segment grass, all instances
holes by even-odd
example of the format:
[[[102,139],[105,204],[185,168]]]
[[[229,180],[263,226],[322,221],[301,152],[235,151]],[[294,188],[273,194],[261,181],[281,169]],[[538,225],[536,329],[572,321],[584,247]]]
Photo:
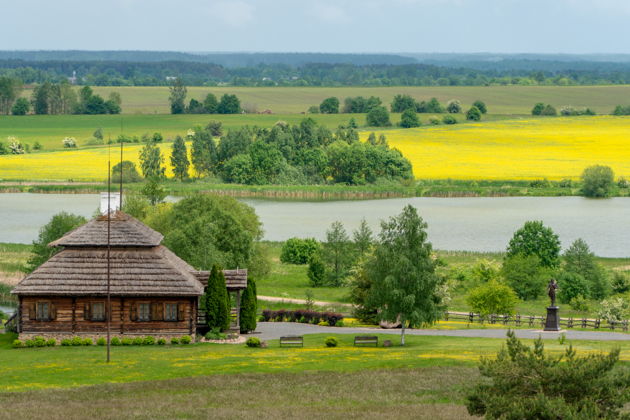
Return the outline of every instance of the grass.
[[[326,97],[337,96],[343,104],[344,98],[350,96],[379,96],[385,105],[389,105],[396,94],[408,94],[418,99],[426,100],[436,96],[443,104],[452,99],[460,99],[465,110],[477,99],[483,100],[492,114],[529,114],[535,102],[550,103],[558,108],[564,105],[571,105],[577,107],[590,107],[601,113],[610,113],[617,104],[627,104],[630,93],[630,86],[504,86],[452,87],[272,87],[188,87],[188,99],[193,98],[201,99],[211,92],[218,96],[227,93],[238,95],[244,105],[255,108],[258,112],[268,109],[277,114],[305,112],[311,105],[319,105]],[[169,112],[168,87],[93,87],[95,92],[106,96],[113,91],[120,92],[123,102],[123,112],[130,114],[141,113],[148,114]],[[24,95],[30,95],[30,91],[25,90]]]
[[[9,418],[40,419],[43,412],[50,419],[84,419],[86,408],[95,419],[127,419],[133,418],[172,419],[176,418],[197,419],[272,418],[346,419],[353,418],[425,418],[438,419],[469,418],[463,403],[464,392],[470,380],[478,376],[477,370],[469,367],[443,367],[414,369],[374,370],[349,373],[319,372],[218,375],[125,384],[111,384],[60,390],[48,390],[17,393],[0,393],[3,416]]]
[[[380,341],[386,339],[394,341],[394,348],[353,347],[353,335],[329,334],[305,335],[303,349],[279,348],[277,340],[270,340],[268,349],[250,349],[243,345],[196,344],[185,346],[133,346],[112,348],[112,363],[105,364],[105,347],[67,347],[20,349],[9,348],[15,334],[0,334],[0,378],[0,390],[13,392],[52,388],[71,388],[76,386],[158,380],[224,374],[248,373],[355,372],[363,370],[460,366],[474,367],[481,356],[493,356],[504,343],[503,339],[415,336],[408,336],[406,347],[397,346],[399,336],[379,334]],[[612,347],[611,343],[600,341],[571,341],[578,354],[608,351]],[[615,342],[621,350],[621,361],[630,361],[630,342]],[[546,349],[557,355],[565,349],[555,340],[546,340]],[[341,342],[337,348],[325,348],[324,341],[327,336],[334,336]]]
[[[630,117],[597,116],[593,117],[565,117],[499,121],[451,126],[440,126],[390,130],[386,132],[389,144],[397,148],[413,163],[415,178],[430,179],[482,179],[487,180],[520,179],[530,180],[546,178],[550,180],[559,180],[565,178],[577,179],[587,166],[598,164],[610,166],[617,176],[630,176],[630,150],[627,146],[627,134],[630,127]]]
[[[15,296],[9,294],[10,287],[20,281],[24,274],[26,262],[30,256],[31,245],[7,243],[0,243],[0,303],[15,303],[16,299]]]

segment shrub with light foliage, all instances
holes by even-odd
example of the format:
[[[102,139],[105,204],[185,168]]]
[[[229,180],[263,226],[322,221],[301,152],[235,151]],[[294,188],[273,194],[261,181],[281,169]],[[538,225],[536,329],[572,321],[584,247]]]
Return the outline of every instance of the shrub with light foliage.
[[[506,285],[501,284],[495,281],[491,281],[472,290],[470,292],[466,299],[472,310],[484,317],[491,314],[508,314],[510,315],[514,313],[516,304],[518,299],[513,289]]]

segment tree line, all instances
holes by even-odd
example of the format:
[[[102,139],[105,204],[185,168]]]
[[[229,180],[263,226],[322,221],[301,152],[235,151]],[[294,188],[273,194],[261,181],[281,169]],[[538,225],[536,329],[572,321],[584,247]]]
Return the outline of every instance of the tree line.
[[[189,168],[193,168],[198,177],[220,177],[224,182],[255,185],[272,184],[312,184],[341,183],[351,185],[373,183],[383,180],[403,181],[413,179],[411,163],[396,149],[390,148],[384,135],[370,135],[366,142],[361,142],[355,126],[339,126],[335,132],[307,117],[295,126],[280,121],[271,128],[245,127],[231,130],[224,134],[220,122],[211,122],[205,127],[197,126],[185,137],[177,136],[172,145],[170,159],[176,179],[184,181],[189,178]],[[165,172],[165,159],[159,147],[150,139],[140,152],[141,171],[147,179],[163,179]],[[192,149],[188,159],[188,147]]]
[[[169,86],[169,101],[171,114],[181,114],[185,113],[194,114],[238,114],[242,112],[240,99],[236,95],[230,94],[223,94],[219,101],[214,94],[208,93],[202,102],[192,97],[187,105],[186,103],[187,89],[182,80],[178,78]]]
[[[501,68],[494,63],[491,69],[466,68],[464,64],[450,66],[426,64],[372,64],[320,63],[314,62],[295,65],[264,63],[231,67],[210,63],[177,60],[152,62],[140,62],[101,60],[24,60],[0,59],[0,75],[18,78],[29,84],[49,81],[60,82],[76,71],[79,79],[79,83],[97,86],[166,86],[170,84],[169,77],[179,77],[189,86],[214,86],[225,83],[235,86],[476,86],[499,85],[573,85],[630,84],[630,68],[624,65],[604,68],[602,64],[597,68],[568,69],[562,68],[541,70]]]
[[[117,92],[112,92],[107,100],[99,95],[94,93],[90,86],[82,86],[77,93],[67,80],[57,83],[46,81],[34,87],[30,100],[21,96],[24,84],[19,79],[7,77],[0,77],[0,114],[26,115],[31,112],[38,115],[49,114],[117,114],[121,112],[122,98]]]

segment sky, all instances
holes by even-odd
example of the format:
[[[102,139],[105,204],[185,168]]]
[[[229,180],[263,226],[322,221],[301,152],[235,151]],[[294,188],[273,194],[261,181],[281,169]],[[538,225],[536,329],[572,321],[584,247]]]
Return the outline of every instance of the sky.
[[[160,50],[197,52],[240,51],[289,52],[429,52],[564,53],[630,53],[630,0],[296,0],[0,0],[3,22],[0,26],[0,50]]]

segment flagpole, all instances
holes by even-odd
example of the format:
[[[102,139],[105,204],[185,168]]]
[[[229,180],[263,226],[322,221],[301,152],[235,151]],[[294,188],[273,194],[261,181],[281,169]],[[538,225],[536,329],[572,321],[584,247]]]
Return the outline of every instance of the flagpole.
[[[111,245],[110,241],[111,227],[111,159],[111,144],[108,148],[108,195],[107,218],[107,309],[106,313],[107,327],[107,363],[110,363],[110,349],[111,307],[110,284],[110,257]]]

